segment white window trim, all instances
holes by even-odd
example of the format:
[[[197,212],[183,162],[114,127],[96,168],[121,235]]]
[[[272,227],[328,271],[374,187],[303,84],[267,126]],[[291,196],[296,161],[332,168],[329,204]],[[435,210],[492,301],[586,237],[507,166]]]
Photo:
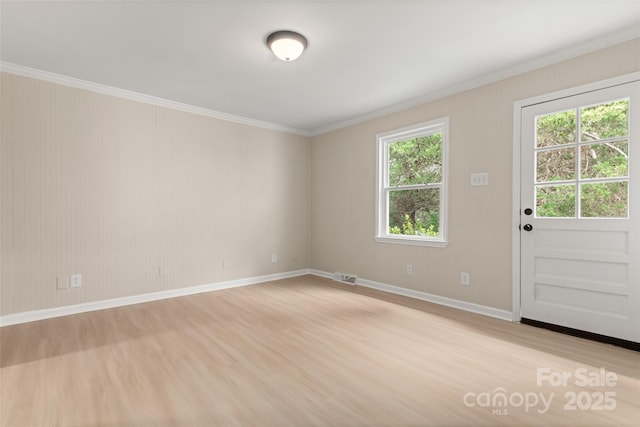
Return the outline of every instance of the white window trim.
[[[377,140],[377,168],[376,191],[376,224],[375,241],[382,243],[386,243],[435,247],[445,247],[449,244],[447,238],[448,184],[449,132],[449,117],[446,117],[375,135]],[[443,166],[442,183],[417,187],[422,188],[440,188],[440,236],[436,238],[432,237],[389,234],[388,230],[387,193],[390,189],[385,185],[388,181],[388,148],[389,144],[397,141],[404,140],[430,133],[435,130],[440,130],[442,134],[442,160]]]

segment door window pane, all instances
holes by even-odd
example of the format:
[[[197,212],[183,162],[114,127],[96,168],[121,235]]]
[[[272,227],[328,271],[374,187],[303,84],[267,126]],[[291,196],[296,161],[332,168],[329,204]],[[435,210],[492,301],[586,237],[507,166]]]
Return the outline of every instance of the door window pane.
[[[581,147],[581,161],[580,174],[582,179],[599,178],[607,178],[624,177],[628,176],[628,141],[620,141],[610,143],[585,145]]]
[[[560,186],[540,186],[536,187],[536,217],[559,218],[576,217],[575,200],[575,185],[562,185]]]
[[[628,120],[629,100],[619,100],[592,106],[581,108],[581,141],[593,141],[612,138],[625,137],[628,135]]]
[[[571,148],[566,148],[541,151],[536,154],[536,182],[549,182],[575,179],[576,175],[575,168],[576,161],[575,159],[576,147]]]
[[[622,180],[621,182],[591,183],[581,185],[581,217],[594,217],[623,218],[627,218],[628,192],[628,182]]]
[[[577,110],[570,110],[568,111],[560,112],[536,117],[536,147],[539,148],[566,144],[576,142],[577,116]]]
[[[541,218],[628,218],[628,210],[629,144],[629,99],[609,101],[536,117],[535,180],[536,217]],[[580,138],[576,140],[578,129]]]

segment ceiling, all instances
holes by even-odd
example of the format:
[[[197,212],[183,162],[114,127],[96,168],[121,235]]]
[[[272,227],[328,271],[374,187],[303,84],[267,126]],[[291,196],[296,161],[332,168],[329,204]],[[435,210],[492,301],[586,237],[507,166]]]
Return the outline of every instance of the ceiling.
[[[510,0],[386,1],[241,1],[2,1],[0,5],[1,33],[0,58],[4,64],[14,64],[174,101],[243,118],[279,125],[297,133],[312,135],[430,99],[640,36],[640,0],[583,1],[579,0],[527,1]],[[298,61],[286,63],[276,59],[263,42],[270,32],[285,29],[297,31],[308,37],[309,47]]]

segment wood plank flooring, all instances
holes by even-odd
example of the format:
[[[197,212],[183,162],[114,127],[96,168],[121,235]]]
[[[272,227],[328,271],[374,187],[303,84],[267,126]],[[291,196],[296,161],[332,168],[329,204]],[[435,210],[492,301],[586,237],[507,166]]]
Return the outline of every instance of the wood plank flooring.
[[[463,426],[492,425],[521,426],[640,426],[640,356],[637,352],[362,288],[340,284],[310,275],[273,282],[0,328],[0,426]],[[567,384],[551,382],[565,376]]]

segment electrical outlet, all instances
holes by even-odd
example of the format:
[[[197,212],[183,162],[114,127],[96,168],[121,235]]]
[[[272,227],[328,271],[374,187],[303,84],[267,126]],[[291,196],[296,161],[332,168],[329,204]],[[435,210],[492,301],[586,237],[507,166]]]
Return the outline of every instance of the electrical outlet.
[[[278,261],[278,255],[275,253],[273,253],[271,258],[271,262],[273,263],[277,263]]]
[[[469,273],[465,272],[461,272],[460,277],[460,281],[461,285],[465,285],[466,286],[470,285],[470,277]]]
[[[413,273],[413,268],[411,264],[407,264],[406,269],[406,274],[408,275],[412,275]]]
[[[82,285],[82,275],[80,274],[74,274],[70,276],[69,277],[69,284],[70,288],[74,288],[81,287]]]

